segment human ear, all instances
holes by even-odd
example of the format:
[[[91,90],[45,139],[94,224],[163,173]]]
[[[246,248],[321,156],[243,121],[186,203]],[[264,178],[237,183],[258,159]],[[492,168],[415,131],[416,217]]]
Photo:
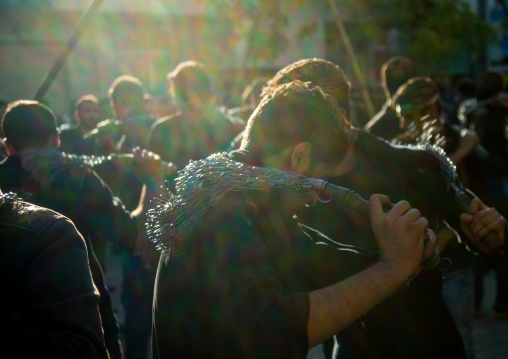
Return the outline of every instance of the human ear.
[[[300,173],[304,173],[310,166],[310,156],[312,149],[312,145],[308,142],[299,142],[293,149],[291,156],[291,163],[293,171]]]

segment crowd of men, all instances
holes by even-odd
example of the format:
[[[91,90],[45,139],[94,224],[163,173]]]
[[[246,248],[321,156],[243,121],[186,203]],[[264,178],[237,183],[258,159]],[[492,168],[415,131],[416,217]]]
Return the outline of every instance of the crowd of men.
[[[406,57],[393,57],[382,66],[381,75],[386,101],[381,109],[363,128],[354,127],[350,119],[350,83],[339,65],[322,59],[304,59],[286,66],[269,79],[255,79],[244,92],[242,106],[229,110],[217,103],[209,73],[202,63],[186,60],[168,74],[168,92],[174,101],[171,111],[163,115],[138,78],[130,75],[119,76],[108,91],[113,118],[101,120],[99,99],[90,93],[75,101],[74,123],[59,126],[51,108],[37,101],[21,100],[9,103],[1,120],[0,205],[0,276],[6,284],[1,297],[4,322],[0,341],[23,357],[43,355],[54,358],[306,358],[310,349],[319,345],[324,358],[474,358],[473,317],[483,314],[483,274],[494,268],[498,282],[494,315],[508,319],[508,272],[506,244],[508,113],[501,74],[487,72],[477,82],[463,81],[464,95],[454,109],[446,109],[439,86],[418,72],[416,64]],[[125,317],[121,328],[104,273],[108,269],[107,242],[122,253],[122,305]]]

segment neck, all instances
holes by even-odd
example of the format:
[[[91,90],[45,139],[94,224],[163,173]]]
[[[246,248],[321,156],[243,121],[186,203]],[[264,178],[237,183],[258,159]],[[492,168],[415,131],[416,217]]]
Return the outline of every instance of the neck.
[[[352,143],[347,150],[344,159],[335,167],[333,175],[336,176],[340,176],[345,174],[351,171],[356,167],[357,161],[356,153],[355,148],[355,143]]]

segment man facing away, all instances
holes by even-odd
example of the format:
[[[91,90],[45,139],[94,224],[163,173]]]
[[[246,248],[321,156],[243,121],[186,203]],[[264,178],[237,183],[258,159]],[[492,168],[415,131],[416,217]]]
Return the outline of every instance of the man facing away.
[[[381,252],[374,255],[360,255],[351,261],[352,248],[331,248],[329,239],[311,230],[303,231],[292,217],[296,209],[311,201],[315,196],[295,196],[291,190],[300,187],[281,172],[272,176],[272,180],[282,186],[279,191],[262,188],[262,177],[254,173],[257,166],[271,167],[319,179],[331,170],[326,158],[348,142],[351,126],[332,98],[309,84],[295,82],[276,89],[262,101],[249,120],[241,151],[211,156],[206,160],[190,163],[177,181],[177,192],[170,200],[154,210],[150,228],[153,238],[165,251],[160,260],[154,296],[153,354],[157,358],[175,357],[212,358],[305,358],[308,350],[331,337],[402,286],[406,280],[420,269],[420,263],[435,250],[435,234],[430,230],[428,240],[424,244],[424,234],[429,222],[405,201],[397,202],[387,213],[382,208],[391,202],[386,196],[375,195],[370,198],[370,221]],[[324,182],[313,178],[302,187],[317,192]],[[309,107],[314,110],[313,117],[302,117]],[[169,219],[175,214],[181,221]]]

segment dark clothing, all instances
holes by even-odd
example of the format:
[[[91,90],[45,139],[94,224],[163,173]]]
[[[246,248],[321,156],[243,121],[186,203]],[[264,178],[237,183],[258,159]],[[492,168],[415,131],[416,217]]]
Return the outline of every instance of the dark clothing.
[[[163,160],[174,162],[180,170],[185,167],[189,160],[196,160],[204,158],[213,153],[226,151],[232,141],[238,133],[242,131],[244,127],[243,123],[236,118],[227,114],[226,110],[211,105],[205,106],[191,112],[181,112],[159,119],[152,127],[150,131],[148,149],[160,155]]]
[[[345,248],[309,228],[302,229],[291,216],[283,212],[280,198],[275,194],[255,190],[229,193],[207,211],[200,227],[186,239],[184,253],[180,256],[163,254],[159,264],[154,295],[153,320],[153,353],[156,358],[305,358],[308,348],[307,326],[309,311],[309,300],[306,292],[330,285],[356,272],[377,260],[377,255],[352,255],[356,253],[354,248]]]
[[[24,169],[20,155],[12,155],[0,163],[0,187],[4,191],[11,191],[36,204],[45,206],[68,216],[76,225],[86,242],[89,253],[90,266],[93,278],[101,296],[99,306],[105,332],[105,337],[108,350],[118,353],[120,351],[118,334],[119,330],[116,318],[105,282],[101,266],[94,254],[92,243],[92,238],[110,241],[121,249],[132,252],[136,243],[137,229],[136,222],[125,209],[120,201],[114,197],[109,189],[95,173],[83,166],[69,165],[61,165],[50,173],[44,174],[39,173],[39,179],[35,173],[30,174]],[[52,177],[49,183],[44,182]]]
[[[507,178],[508,172],[508,107],[500,106],[485,105],[477,108],[467,115],[468,126],[477,133],[481,144],[486,149],[489,154],[485,171],[485,176],[488,182],[487,190],[489,198],[502,214],[507,216],[508,212],[506,202],[508,195],[502,183]]]
[[[361,318],[337,335],[339,346],[339,358],[458,358],[465,357],[462,339],[443,298],[441,275],[438,271],[423,271],[407,285],[374,308]],[[439,228],[443,219],[455,228],[460,229],[459,220],[460,211],[441,171],[443,164],[439,158],[420,148],[396,147],[373,135],[360,130],[355,145],[356,167],[349,172],[336,178],[331,178],[329,182],[354,190],[367,200],[372,194],[379,193],[388,195],[393,203],[406,200],[429,220],[429,227],[435,230]],[[370,228],[366,226],[364,218],[355,211],[331,204],[318,203],[313,207],[304,209],[297,214],[300,221],[314,227],[325,234],[345,241],[349,244],[360,246],[374,252],[378,250],[375,239]],[[464,265],[458,260],[452,264],[457,267]]]
[[[63,152],[74,154],[92,155],[93,151],[89,143],[87,143],[84,139],[79,125],[73,125],[65,124],[59,127],[60,149]]]
[[[403,131],[400,127],[400,120],[396,112],[390,105],[390,101],[387,101],[376,115],[364,126],[364,130],[384,139],[390,140],[400,134]]]
[[[5,202],[0,198],[0,278],[2,285],[0,300],[2,322],[0,332],[0,342],[3,354],[18,358],[108,358],[104,341],[98,308],[99,294],[94,286],[88,265],[87,250],[83,239],[69,219],[53,211],[20,201]]]

